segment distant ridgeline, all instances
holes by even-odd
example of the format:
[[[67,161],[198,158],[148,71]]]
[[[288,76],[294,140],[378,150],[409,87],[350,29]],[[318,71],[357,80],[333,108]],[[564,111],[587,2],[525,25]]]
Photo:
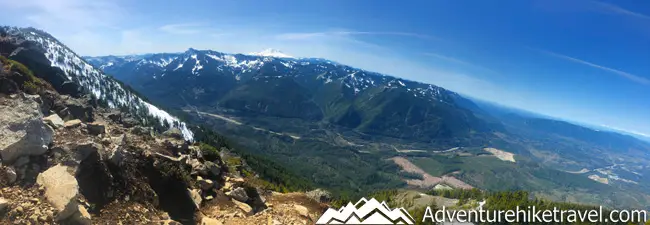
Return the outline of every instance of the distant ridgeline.
[[[118,108],[130,112],[144,123],[162,129],[174,126],[180,128],[186,140],[193,140],[192,133],[185,124],[165,111],[153,105],[127,86],[109,76],[105,75],[102,71],[95,68],[67,47],[50,35],[42,31],[32,28],[0,27],[0,34],[2,38],[0,42],[1,55],[19,62],[32,69],[34,73],[50,83],[59,93],[78,97],[87,93],[100,103],[112,108]]]

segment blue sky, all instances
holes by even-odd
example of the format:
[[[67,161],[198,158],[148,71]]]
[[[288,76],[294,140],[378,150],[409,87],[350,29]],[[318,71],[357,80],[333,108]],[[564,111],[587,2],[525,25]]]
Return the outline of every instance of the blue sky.
[[[319,0],[254,1],[244,0],[159,1],[55,0],[44,1],[26,0],[0,0],[0,7],[4,8],[0,20],[9,25],[32,26],[48,31],[82,55],[132,54],[158,52],[180,52],[190,47],[237,53],[255,52],[268,48],[277,48],[288,54],[303,57],[321,57],[358,67],[409,79],[435,84],[457,92],[507,105],[573,121],[605,126],[650,136],[650,1],[560,0],[505,0],[499,1],[433,0],[429,1]]]

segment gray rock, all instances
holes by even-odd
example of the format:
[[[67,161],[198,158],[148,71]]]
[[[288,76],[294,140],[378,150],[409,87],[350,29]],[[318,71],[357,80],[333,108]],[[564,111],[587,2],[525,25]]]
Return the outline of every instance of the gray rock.
[[[244,188],[240,187],[238,187],[227,193],[225,194],[228,196],[238,201],[244,202],[248,201],[249,197],[246,192]]]
[[[53,114],[47,117],[43,118],[44,121],[51,126],[56,129],[64,127],[64,121],[55,113],[53,113]]]
[[[42,119],[43,115],[39,103],[34,99],[39,99],[37,95],[36,97],[24,94],[18,94],[8,98],[0,106],[0,151],[3,161],[11,163],[19,157],[27,155],[39,155],[44,154],[47,150],[48,146],[52,141],[53,131]]]
[[[74,176],[70,174],[71,168],[59,164],[59,165],[52,167],[38,175],[36,183],[45,189],[44,197],[57,212],[56,220],[62,220],[67,218],[78,212],[78,204],[76,200],[79,194],[79,187],[77,181]]]
[[[92,123],[88,123],[87,126],[88,133],[92,135],[98,135],[106,133],[106,125],[100,122],[94,122]]]

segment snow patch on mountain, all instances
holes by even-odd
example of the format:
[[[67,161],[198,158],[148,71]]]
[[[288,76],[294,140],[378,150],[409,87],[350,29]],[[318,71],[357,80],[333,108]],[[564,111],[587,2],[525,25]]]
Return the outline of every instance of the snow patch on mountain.
[[[277,49],[269,48],[270,49],[266,49],[260,52],[255,52],[249,53],[249,55],[260,56],[268,57],[287,58],[294,58],[293,56],[286,54]]]
[[[232,75],[237,82],[242,80],[242,73],[246,73],[258,71],[264,68],[280,73],[284,76],[304,76],[308,74],[317,74],[314,78],[326,84],[334,82],[341,84],[344,89],[348,89],[351,93],[358,94],[370,88],[381,87],[392,89],[396,88],[403,89],[417,97],[434,101],[444,101],[441,97],[441,90],[445,90],[436,86],[407,80],[352,67],[324,59],[314,58],[291,58],[283,53],[278,55],[279,51],[272,49],[259,53],[243,54],[231,54],[208,50],[200,50],[190,49],[183,53],[174,53],[176,59],[171,64],[179,66],[163,68],[158,74],[162,74],[159,79],[166,73],[179,70],[185,65],[194,65],[191,71],[187,70],[187,74],[211,76],[215,74]],[[197,61],[193,62],[186,62],[192,59]],[[269,67],[263,67],[268,64],[272,65]]]
[[[195,60],[195,65],[192,70],[192,74],[199,76],[198,72],[199,71],[202,69],[203,69],[203,67],[198,59],[196,54],[195,54],[190,57],[194,60]]]
[[[150,104],[139,97],[134,93],[122,87],[120,83],[109,77],[99,70],[93,67],[71,50],[57,40],[46,34],[39,34],[35,32],[25,32],[26,29],[12,28],[7,29],[9,35],[19,37],[32,42],[40,46],[44,51],[44,55],[50,62],[52,67],[56,67],[62,70],[68,80],[76,82],[82,87],[88,90],[96,98],[106,101],[110,107],[119,108],[125,107],[135,111],[146,109],[147,114],[161,121],[165,121],[169,124],[176,124],[178,128],[182,131],[186,140],[193,141],[193,134],[187,127],[185,123],[181,122],[176,118],[170,115],[166,112]]]

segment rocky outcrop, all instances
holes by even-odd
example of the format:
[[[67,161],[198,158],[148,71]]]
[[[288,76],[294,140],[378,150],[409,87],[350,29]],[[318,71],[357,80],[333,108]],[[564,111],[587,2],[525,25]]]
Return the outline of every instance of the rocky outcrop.
[[[21,156],[32,155],[40,155],[46,152],[49,145],[52,141],[53,130],[43,120],[43,116],[40,105],[40,98],[37,96],[32,96],[24,94],[17,94],[3,99],[0,103],[0,155],[5,162],[12,162]]]
[[[76,213],[79,209],[76,200],[79,193],[78,189],[79,187],[77,181],[73,175],[71,175],[69,171],[74,169],[61,165],[57,165],[50,168],[38,176],[37,183],[45,189],[44,195],[47,201],[53,206],[56,211],[56,219],[61,220],[66,219]]]
[[[244,224],[260,224],[257,220],[231,222],[232,217],[213,214],[202,216],[198,211],[204,209],[211,211],[216,204],[236,210],[231,214],[239,218],[253,217],[269,210],[265,202],[270,192],[248,184],[238,171],[229,171],[220,154],[229,150],[223,147],[218,151],[203,152],[199,145],[185,142],[179,129],[171,129],[161,135],[151,128],[142,126],[133,116],[95,106],[87,99],[80,99],[60,95],[53,91],[40,92],[40,97],[23,95],[18,88],[17,94],[10,96],[0,96],[0,156],[0,197],[0,223],[35,224]],[[290,214],[296,222],[298,217],[293,210]],[[43,112],[50,115],[43,119]]]

